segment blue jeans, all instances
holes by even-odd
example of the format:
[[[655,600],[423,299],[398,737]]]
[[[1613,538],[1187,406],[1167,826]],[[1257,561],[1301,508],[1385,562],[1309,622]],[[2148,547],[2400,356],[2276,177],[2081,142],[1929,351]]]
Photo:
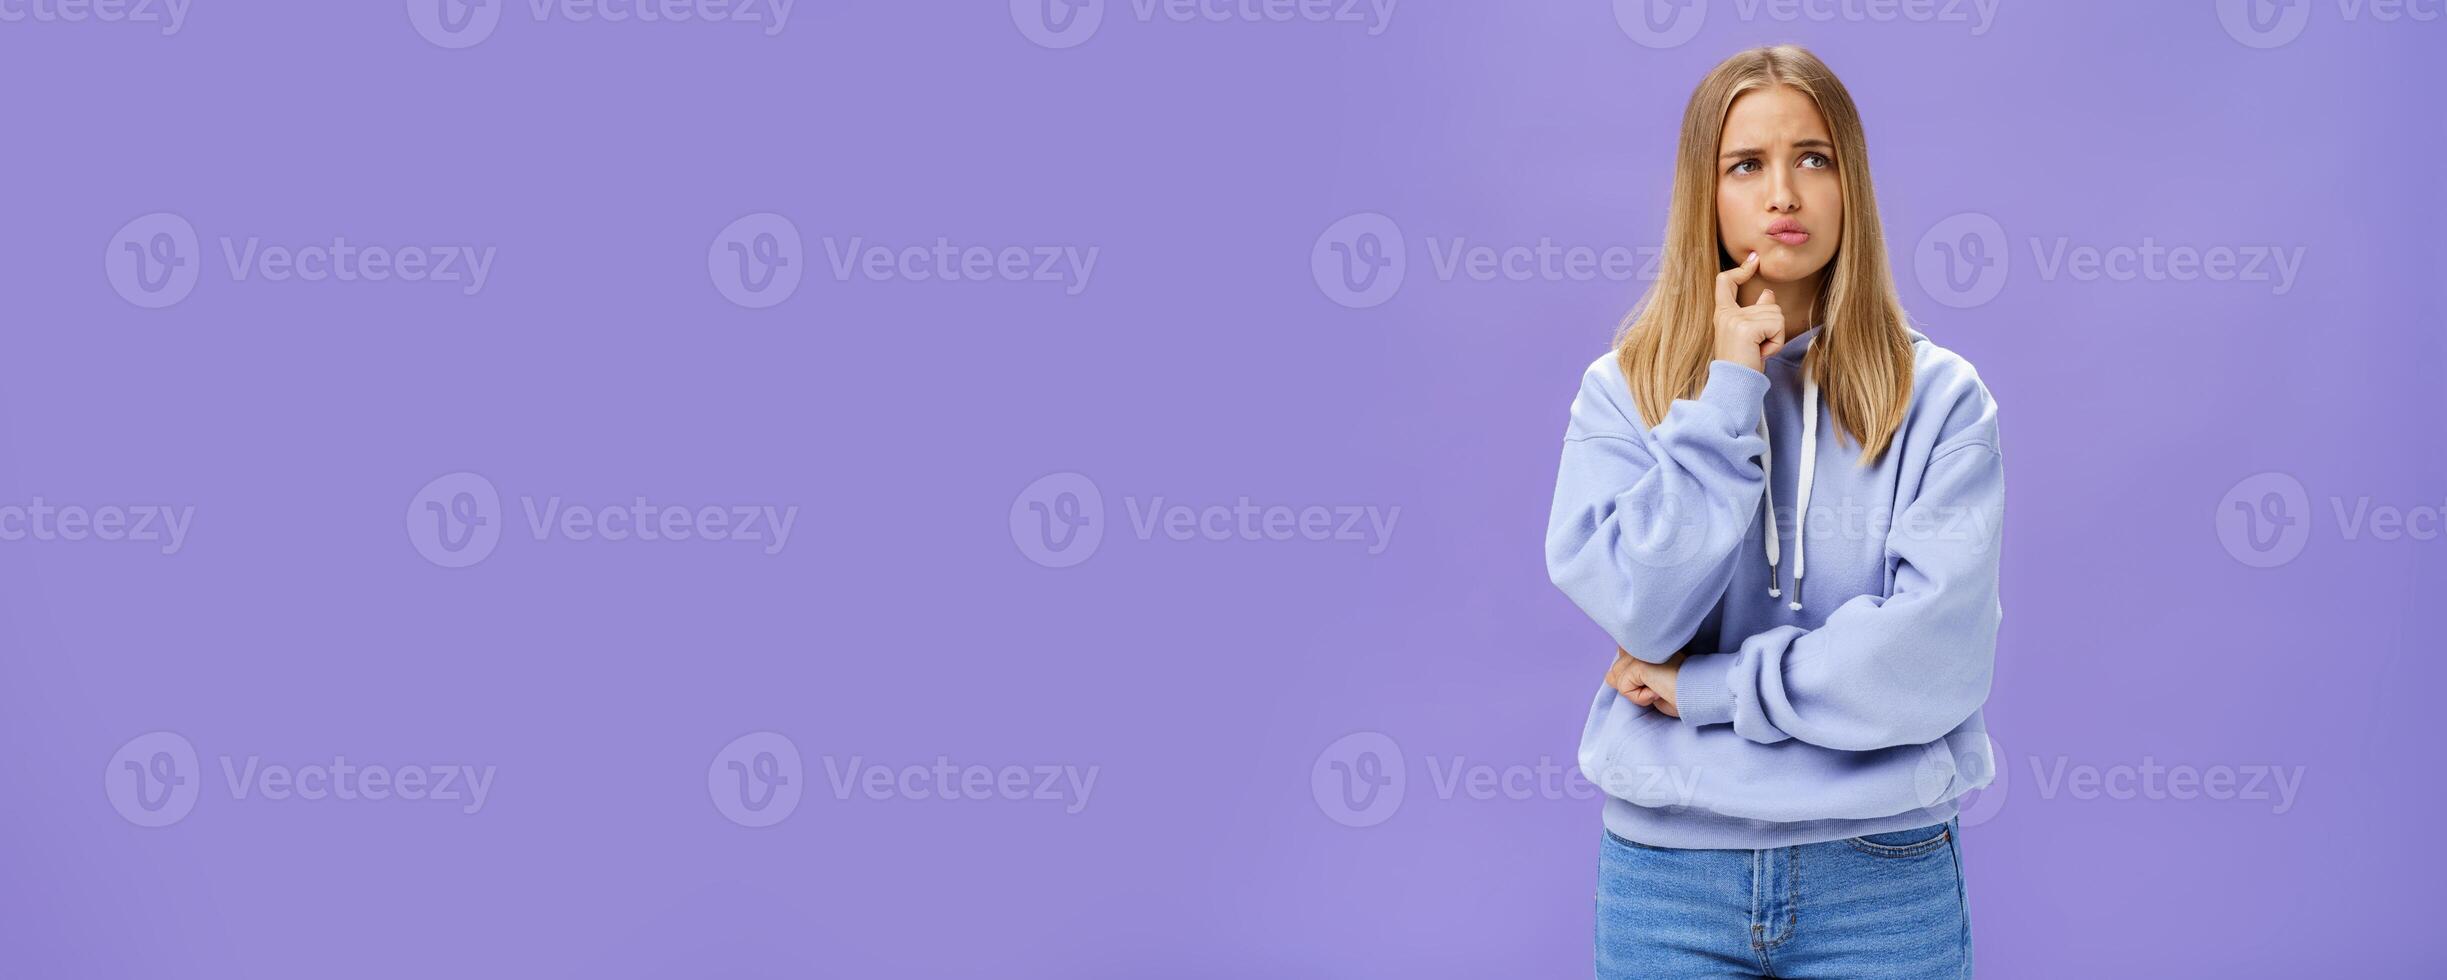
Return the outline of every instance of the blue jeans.
[[[1971,933],[1960,854],[1959,817],[1921,828],[1768,850],[1655,848],[1606,833],[1603,840],[1596,904],[1596,974],[1601,979],[1640,977],[1749,977],[1954,978],[1971,976]]]

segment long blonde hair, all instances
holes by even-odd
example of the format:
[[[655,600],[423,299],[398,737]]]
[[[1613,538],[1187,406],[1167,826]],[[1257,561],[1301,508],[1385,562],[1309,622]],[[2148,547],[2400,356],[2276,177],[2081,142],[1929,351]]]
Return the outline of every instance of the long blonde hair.
[[[1843,208],[1841,239],[1823,279],[1814,311],[1826,314],[1805,358],[1835,424],[1864,448],[1859,461],[1865,465],[1883,454],[1908,409],[1912,390],[1913,354],[1904,312],[1893,284],[1868,166],[1864,129],[1849,93],[1822,60],[1800,46],[1780,45],[1743,50],[1716,66],[1695,88],[1684,114],[1659,278],[1624,322],[1617,341],[1620,364],[1646,424],[1657,425],[1674,399],[1696,397],[1705,383],[1714,348],[1715,275],[1734,265],[1722,248],[1717,218],[1718,168],[1724,125],[1734,100],[1745,92],[1786,84],[1813,100],[1833,139]]]

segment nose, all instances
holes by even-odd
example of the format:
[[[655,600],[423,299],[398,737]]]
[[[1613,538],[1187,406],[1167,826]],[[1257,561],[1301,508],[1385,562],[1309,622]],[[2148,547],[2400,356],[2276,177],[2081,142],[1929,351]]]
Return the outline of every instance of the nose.
[[[1794,187],[1789,169],[1778,168],[1773,172],[1767,200],[1768,207],[1771,213],[1790,214],[1798,210],[1801,204]]]

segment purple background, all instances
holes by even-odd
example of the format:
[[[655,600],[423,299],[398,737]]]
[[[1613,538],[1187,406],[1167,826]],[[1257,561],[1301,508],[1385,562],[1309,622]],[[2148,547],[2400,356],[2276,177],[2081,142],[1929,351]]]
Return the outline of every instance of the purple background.
[[[1568,766],[1610,644],[1546,580],[1539,551],[1567,404],[1643,281],[1440,279],[1425,241],[1644,247],[1658,240],[1682,101],[1707,67],[1741,45],[1799,40],[1835,66],[1864,110],[1898,287],[1921,328],[1976,363],[2002,405],[2011,476],[2004,631],[1989,716],[2005,777],[1963,843],[1983,975],[2411,973],[2433,916],[2437,644],[2421,600],[2447,589],[2437,409],[2447,26],[2310,3],[2300,37],[2264,50],[2238,42],[2211,3],[2001,4],[1993,24],[1781,19],[1719,0],[1693,40],[1660,50],[1634,43],[1606,3],[1400,4],[1381,35],[1358,24],[1147,19],[1114,0],[1083,45],[1036,45],[1004,4],[800,3],[778,37],[743,24],[540,21],[512,0],[493,35],[462,51],[427,43],[396,2],[200,4],[182,24],[0,22],[12,144],[0,236],[11,345],[0,361],[0,503],[193,506],[183,549],[89,539],[0,541],[0,821],[0,974],[19,976],[1586,976],[1600,805],[1574,793],[1439,798],[1431,766]],[[532,539],[516,498],[800,507],[789,545]],[[498,767],[479,813],[437,802],[234,799],[217,765],[221,758]],[[489,284],[234,281],[222,239],[497,247]],[[1099,248],[1078,296],[1053,283],[836,280],[823,263],[827,240]],[[1138,538],[1124,501],[1402,508],[1381,555],[1352,542]],[[822,761],[1099,767],[1085,808],[1027,799],[836,799]],[[2303,250],[2297,282],[2082,280],[2032,259],[2061,237],[2078,249],[2156,243]],[[806,282],[769,310],[734,306],[708,279],[708,243],[752,212],[784,214],[805,238]],[[115,293],[102,257],[125,222],[175,211],[203,235],[201,281],[180,303],[144,310]],[[466,569],[424,561],[401,518],[428,480],[474,470],[503,494],[499,549]],[[723,745],[758,730],[785,734],[804,757],[807,799],[774,827],[737,826],[708,796]],[[2039,773],[2149,765],[2303,772],[2295,801],[2085,797]],[[1994,217],[2011,246],[2003,290],[1968,310],[1938,304],[1913,271],[1922,232],[1962,211]],[[196,746],[202,797],[170,827],[135,826],[100,785],[121,745],[163,729]],[[1408,275],[1382,306],[1339,306],[1309,272],[1320,232],[1368,210],[1401,226]],[[1082,564],[1041,568],[1011,529],[1022,488],[1054,472],[1085,473],[1103,495],[1103,544]],[[1366,730],[1399,745],[1407,795],[1382,824],[1346,827],[1311,789],[1331,742]],[[2253,568],[2217,524],[2238,481],[2273,470],[2300,482],[2308,531],[2292,561]],[[2331,508],[2431,508],[2426,540],[2347,532]]]

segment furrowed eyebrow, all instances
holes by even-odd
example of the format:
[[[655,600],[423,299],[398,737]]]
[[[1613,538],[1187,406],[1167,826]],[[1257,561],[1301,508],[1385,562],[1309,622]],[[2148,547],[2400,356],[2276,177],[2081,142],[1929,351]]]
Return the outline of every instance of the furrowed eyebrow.
[[[1793,148],[1831,151],[1835,148],[1829,141],[1813,138],[1806,138],[1792,143]],[[1759,156],[1763,151],[1750,147],[1743,147],[1726,151],[1722,156],[1723,160]]]

